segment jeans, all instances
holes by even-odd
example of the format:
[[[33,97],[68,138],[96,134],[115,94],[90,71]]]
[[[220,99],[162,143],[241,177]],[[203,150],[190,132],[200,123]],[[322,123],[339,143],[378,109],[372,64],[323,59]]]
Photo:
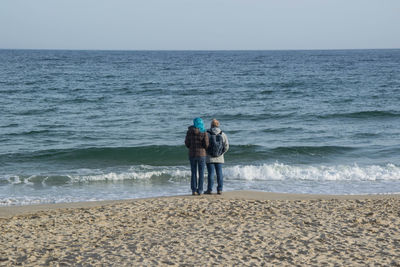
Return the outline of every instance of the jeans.
[[[200,194],[203,193],[204,174],[206,159],[206,157],[190,157],[189,160],[190,160],[191,170],[191,188],[192,192],[196,192]],[[197,168],[198,170],[198,181],[197,178]]]
[[[217,176],[217,191],[222,191],[223,187],[223,180],[222,167],[222,163],[207,163],[208,179],[207,178],[208,182],[207,191],[212,191],[213,186],[214,182],[214,169],[215,169]]]

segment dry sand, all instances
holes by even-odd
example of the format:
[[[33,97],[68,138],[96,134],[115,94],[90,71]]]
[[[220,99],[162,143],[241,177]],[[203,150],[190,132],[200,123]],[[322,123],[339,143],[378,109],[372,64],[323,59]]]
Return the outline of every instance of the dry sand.
[[[0,266],[69,266],[73,265],[88,266],[152,266],[156,265],[187,266],[213,266],[217,265],[258,266],[400,266],[400,195],[372,196],[339,196],[279,194],[245,191],[225,192],[222,196],[183,196],[122,201],[113,201],[15,207],[0,207]]]

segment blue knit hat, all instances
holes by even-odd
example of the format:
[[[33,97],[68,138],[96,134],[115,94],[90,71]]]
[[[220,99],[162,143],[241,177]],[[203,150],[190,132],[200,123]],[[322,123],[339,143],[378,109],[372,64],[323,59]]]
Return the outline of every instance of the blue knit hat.
[[[200,118],[198,117],[194,119],[193,122],[194,123],[194,127],[199,129],[201,133],[202,132],[205,132],[206,130],[205,131],[203,120]]]

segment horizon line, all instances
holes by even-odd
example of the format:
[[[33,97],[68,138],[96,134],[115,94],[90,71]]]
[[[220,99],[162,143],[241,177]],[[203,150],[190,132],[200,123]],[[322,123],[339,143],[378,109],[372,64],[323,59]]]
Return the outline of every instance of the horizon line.
[[[329,48],[321,49],[317,48],[303,49],[83,49],[67,48],[69,49],[63,48],[0,48],[0,50],[25,50],[48,51],[108,51],[113,52],[111,51],[119,52],[117,51],[126,52],[130,51],[135,52],[164,52],[162,51],[169,52],[230,52],[239,51],[237,52],[244,51],[242,52],[249,51],[334,51],[357,50],[399,50],[400,48]]]

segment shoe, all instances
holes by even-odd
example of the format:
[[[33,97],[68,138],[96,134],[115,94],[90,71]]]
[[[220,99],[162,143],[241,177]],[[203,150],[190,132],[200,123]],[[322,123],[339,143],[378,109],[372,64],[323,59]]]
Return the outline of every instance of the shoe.
[[[221,195],[222,193],[223,192],[219,190],[218,189],[217,194]]]
[[[196,192],[192,192],[192,195],[196,195]]]
[[[212,194],[212,191],[210,190],[208,190],[203,193],[205,194]]]

